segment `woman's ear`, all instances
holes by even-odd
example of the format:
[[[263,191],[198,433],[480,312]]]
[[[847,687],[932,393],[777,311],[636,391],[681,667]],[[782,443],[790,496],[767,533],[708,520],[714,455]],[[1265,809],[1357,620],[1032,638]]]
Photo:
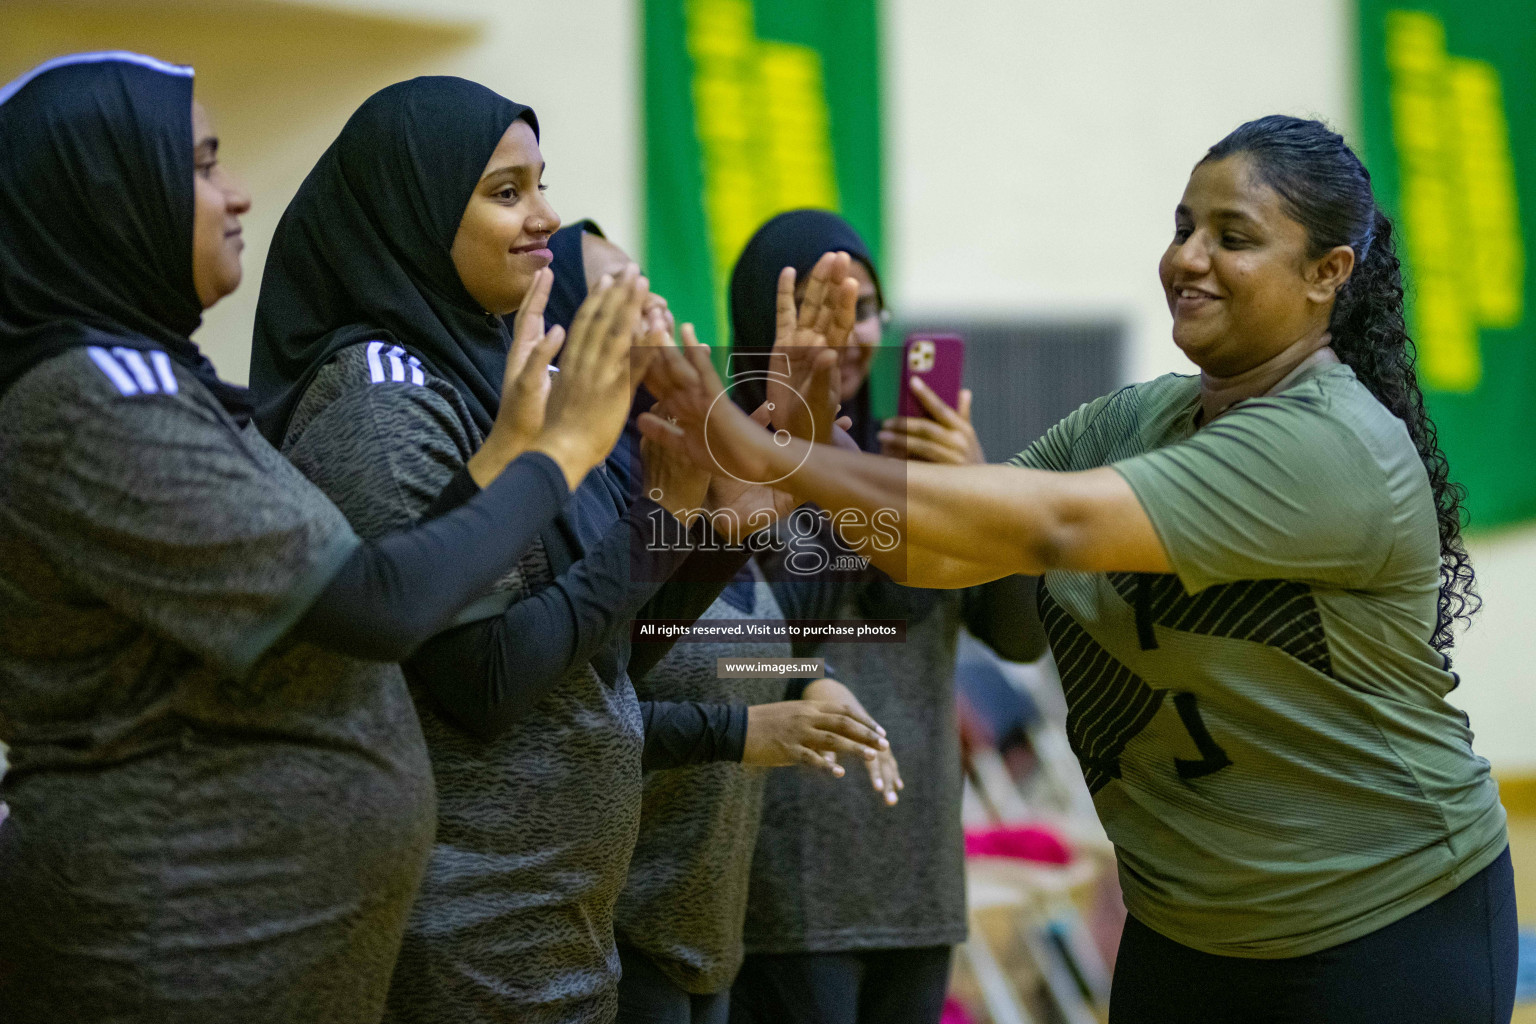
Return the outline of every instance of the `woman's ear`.
[[[1311,270],[1307,275],[1308,298],[1320,304],[1332,301],[1347,282],[1355,268],[1356,258],[1352,247],[1345,245],[1335,247],[1312,264]]]

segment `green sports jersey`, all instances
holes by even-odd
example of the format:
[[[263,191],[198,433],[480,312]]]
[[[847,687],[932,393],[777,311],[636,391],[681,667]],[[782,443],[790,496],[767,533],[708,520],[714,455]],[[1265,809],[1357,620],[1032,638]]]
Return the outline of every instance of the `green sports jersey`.
[[[1504,813],[1486,761],[1473,754],[1467,718],[1444,699],[1458,679],[1429,641],[1436,623],[1439,553],[1436,515],[1428,478],[1405,427],[1341,364],[1308,369],[1277,394],[1242,401],[1198,432],[1199,380],[1171,374],[1083,405],[1012,462],[1062,472],[1112,465],[1131,485],[1167,551],[1174,574],[1050,572],[1041,580],[1040,607],[1067,696],[1069,735],[1106,830],[1116,846],[1127,907],[1140,921],[1178,942],[1214,954],[1267,958],[1300,956],[1367,934],[1437,899],[1492,861],[1506,846]]]

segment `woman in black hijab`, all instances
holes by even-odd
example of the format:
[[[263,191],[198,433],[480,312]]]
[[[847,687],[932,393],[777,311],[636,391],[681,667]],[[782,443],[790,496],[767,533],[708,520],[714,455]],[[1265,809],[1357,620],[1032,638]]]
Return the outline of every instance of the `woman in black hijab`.
[[[0,460],[0,735],[13,761],[0,793],[13,812],[0,833],[0,1002],[7,1023],[138,1020],[208,1022],[375,1022],[433,833],[434,798],[426,752],[403,678],[394,665],[482,593],[528,549],[536,516],[554,517],[597,450],[609,448],[628,408],[629,327],[574,337],[566,362],[604,368],[605,389],[563,382],[548,402],[551,421],[570,423],[579,407],[582,430],[501,432],[527,453],[488,452],[485,491],[435,522],[361,543],[341,514],[251,427],[244,389],[223,382],[189,338],[204,309],[238,286],[244,192],[216,162],[217,143],[192,95],[192,70],[127,53],[59,57],[0,90]],[[507,388],[537,398],[542,364],[509,368]]]
[[[408,661],[439,792],[438,839],[392,982],[387,1014],[393,1021],[606,1021],[612,1017],[618,968],[612,933],[613,907],[636,836],[642,768],[742,758],[747,741],[747,709],[725,705],[638,703],[633,687],[628,623],[637,616],[691,620],[718,595],[721,585],[663,588],[702,535],[679,524],[701,503],[708,478],[675,473],[676,462],[649,462],[642,473],[627,447],[585,478],[564,515],[540,525],[538,542],[495,592]],[[542,161],[532,112],[478,85],[455,78],[419,78],[382,89],[361,106],[300,188],[274,235],[258,310],[252,374],[263,429],[366,537],[462,501],[477,490],[472,456],[507,399],[497,386],[511,345],[539,332],[549,287],[550,237],[560,222],[541,194]],[[811,746],[862,751],[881,742],[871,725],[841,712],[799,733],[794,755],[815,758]],[[639,314],[646,290],[631,266],[621,276],[638,294],[633,323],[663,334],[657,313]],[[745,554],[715,551],[700,554],[734,572]],[[595,301],[589,298],[572,322],[573,338]],[[522,305],[512,342],[502,321]],[[580,372],[566,352],[558,378]]]
[[[1016,577],[963,593],[907,589],[873,568],[856,580],[830,572],[808,577],[793,571],[793,561],[780,556],[767,566],[782,600],[825,609],[829,618],[906,619],[905,642],[797,646],[796,655],[821,654],[888,732],[906,781],[874,798],[860,787],[827,788],[814,776],[782,773],[768,779],[745,924],[746,959],[732,991],[732,1015],[757,1024],[789,1024],[825,1020],[883,1024],[936,1024],[943,1004],[951,946],[965,938],[963,847],[960,818],[961,770],[953,687],[957,635],[961,624],[1007,657],[1023,660],[1042,653],[1044,637],[1023,596],[1033,582]],[[884,315],[883,293],[869,248],[847,222],[829,211],[809,209],[782,213],[764,224],[744,248],[730,284],[733,373],[754,369],[773,345],[773,312],[781,268],[793,266],[801,279],[828,251],[848,252],[861,288],[850,343],[839,352],[841,398],[853,422],[848,433],[868,451],[895,437],[871,416],[868,374]],[[729,392],[747,410],[761,399],[748,379]],[[964,431],[955,432],[953,459],[965,458]],[[828,530],[821,543],[842,552]]]
[[[729,990],[743,957],[742,934],[748,879],[767,775],[738,765],[720,763],[645,774],[638,839],[613,917],[622,969],[618,992],[618,1024],[724,1024],[729,1010]],[[847,690],[833,679],[717,678],[717,658],[783,659],[793,655],[788,640],[749,638],[680,644],[634,683],[639,697],[657,700],[728,700],[750,705],[746,762],[751,763],[761,735],[771,735],[778,724],[821,707],[863,709]],[[560,229],[551,240],[555,274],[546,313],[551,324],[569,323],[591,284],[630,259],[589,220]],[[722,626],[735,622],[811,618],[815,611],[781,603],[754,560],[747,562],[700,618]],[[642,389],[636,405],[648,407],[649,394]]]
[[[797,301],[802,298],[811,270],[825,252],[847,252],[852,259],[851,272],[860,285],[855,315],[856,322],[847,345],[839,350],[839,383],[842,412],[852,419],[849,432],[865,451],[876,448],[878,424],[871,415],[868,373],[880,339],[880,329],[886,318],[883,290],[867,245],[851,225],[833,212],[816,209],[802,209],[779,214],[760,227],[739,255],[729,283],[732,373],[750,375],[731,389],[736,402],[749,412],[765,399],[763,383],[751,377],[769,370],[768,354],[775,344],[775,309],[779,276],[786,266],[796,269]]]

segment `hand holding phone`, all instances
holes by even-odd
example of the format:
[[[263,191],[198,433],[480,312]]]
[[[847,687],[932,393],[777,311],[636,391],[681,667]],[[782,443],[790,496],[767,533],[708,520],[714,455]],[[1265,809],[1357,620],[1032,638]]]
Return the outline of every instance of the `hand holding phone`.
[[[985,457],[970,421],[971,393],[961,387],[964,345],[962,339],[954,335],[914,334],[905,339],[897,417],[884,421],[879,436],[884,454],[894,457],[960,465],[985,463]]]
[[[964,343],[959,335],[914,333],[908,336],[904,344],[897,415],[904,417],[928,417],[928,411],[913,392],[911,382],[914,377],[920,378],[939,399],[952,409],[958,406],[962,379]]]

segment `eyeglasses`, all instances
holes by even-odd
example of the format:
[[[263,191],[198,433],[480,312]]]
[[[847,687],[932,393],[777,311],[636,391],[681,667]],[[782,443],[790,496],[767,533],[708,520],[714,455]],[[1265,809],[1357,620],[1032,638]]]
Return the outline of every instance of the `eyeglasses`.
[[[855,307],[855,321],[861,323],[873,318],[878,317],[882,326],[889,324],[893,318],[890,311],[883,308],[877,296],[866,296],[859,298]]]

